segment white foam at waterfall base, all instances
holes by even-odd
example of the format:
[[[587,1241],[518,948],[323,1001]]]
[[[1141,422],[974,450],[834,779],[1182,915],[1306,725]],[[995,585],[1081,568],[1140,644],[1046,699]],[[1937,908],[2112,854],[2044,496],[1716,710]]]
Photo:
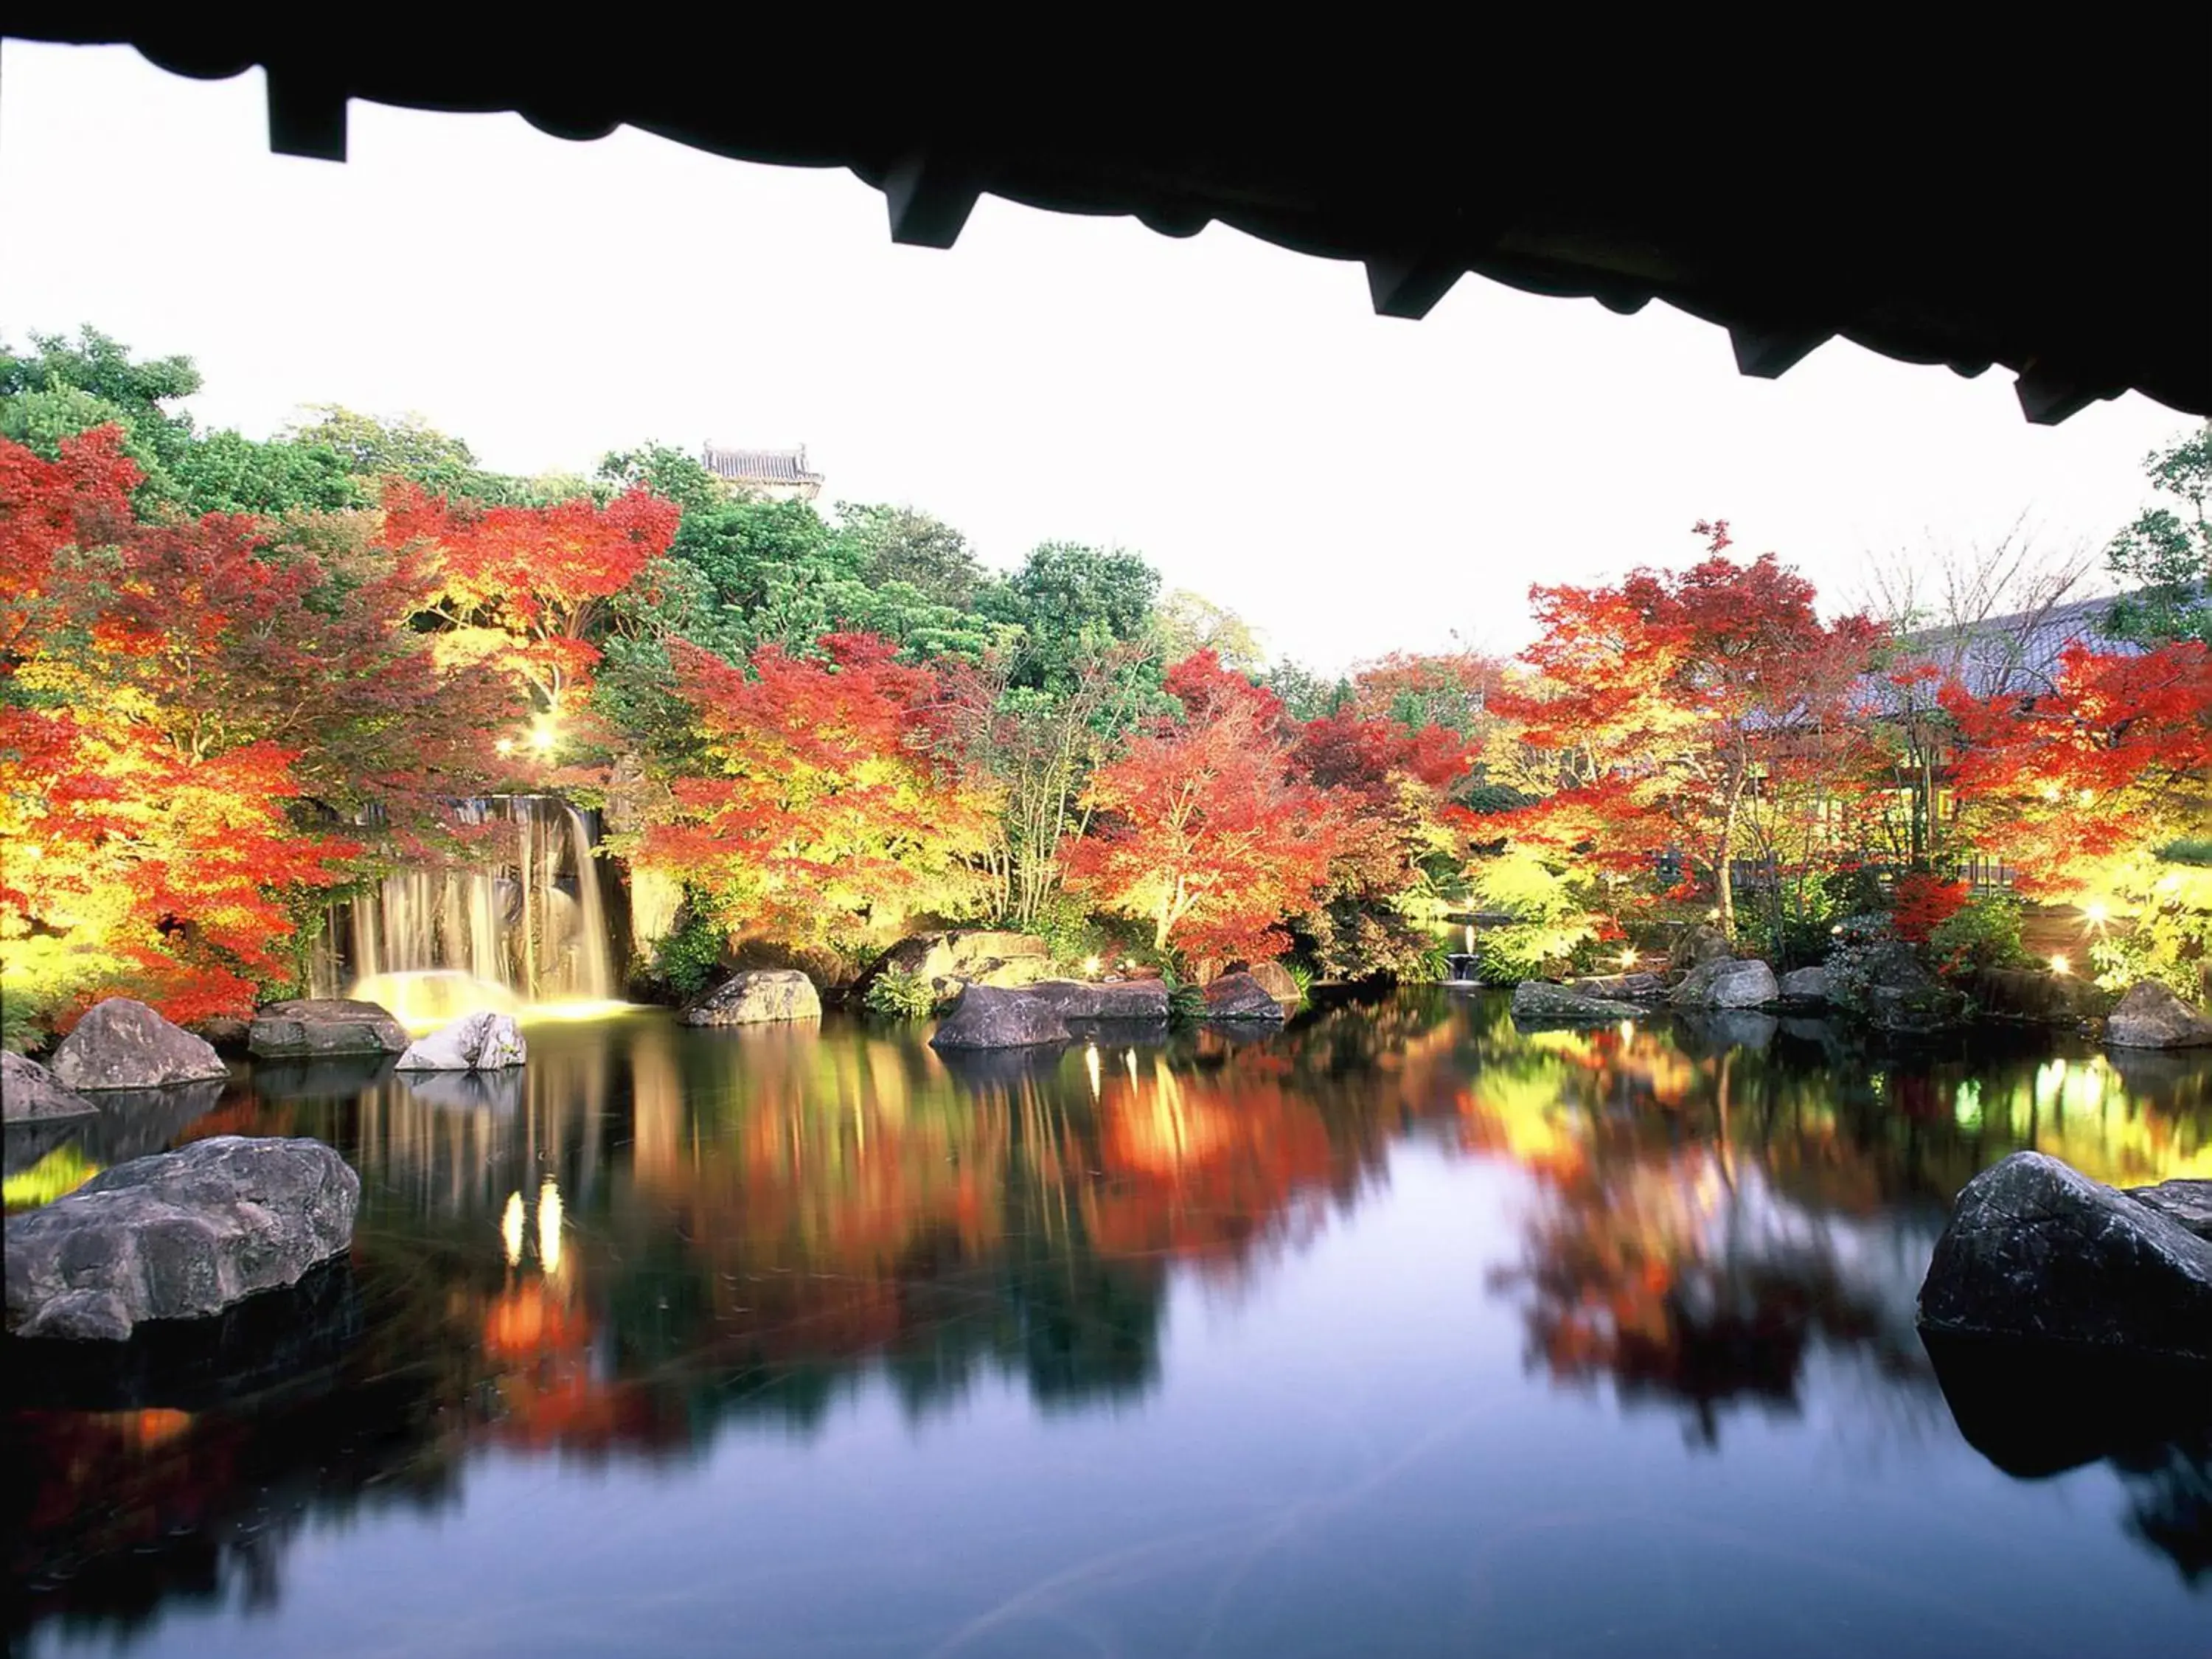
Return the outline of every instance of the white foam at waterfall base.
[[[380,1003],[411,1030],[430,1029],[468,1012],[489,1010],[529,1019],[590,1018],[621,1008],[592,823],[582,812],[555,796],[512,796],[459,803],[462,822],[480,828],[475,862],[421,866],[396,872],[335,913],[317,994],[330,994],[343,982],[347,994]]]

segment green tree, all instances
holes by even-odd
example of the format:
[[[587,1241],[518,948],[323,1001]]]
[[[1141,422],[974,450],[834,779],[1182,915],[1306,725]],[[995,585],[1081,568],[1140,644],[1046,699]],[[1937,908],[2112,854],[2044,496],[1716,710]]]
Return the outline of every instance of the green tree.
[[[1033,549],[1018,571],[982,593],[977,608],[987,617],[1020,627],[1024,635],[1012,666],[1011,679],[1015,687],[1071,691],[1081,678],[1083,664],[1115,647],[1142,639],[1149,629],[1159,587],[1159,576],[1139,553],[1049,542]]]
[[[65,335],[29,335],[30,350],[21,354],[0,345],[0,404],[14,406],[19,398],[33,398],[40,415],[15,416],[25,422],[52,421],[60,410],[75,410],[88,418],[56,434],[64,437],[117,419],[152,459],[166,467],[194,438],[189,414],[166,407],[199,391],[203,379],[190,358],[179,355],[136,362],[125,344],[86,324],[73,342]],[[95,419],[87,397],[106,406]],[[12,429],[5,434],[31,443]]]
[[[2208,520],[2208,498],[2212,498],[2212,422],[2196,431],[2145,458],[2145,473],[2156,492],[2179,500],[2181,511],[2163,506],[2149,508],[2118,534],[2106,550],[2107,565],[2112,573],[2136,590],[2115,601],[2106,625],[2113,635],[2152,646],[2183,640],[2212,642],[2212,520]]]
[[[285,440],[258,442],[228,430],[207,434],[183,449],[168,469],[180,501],[192,513],[222,512],[277,516],[297,511],[318,513],[362,508],[374,504],[369,489],[349,471],[342,456],[325,444]]]
[[[973,606],[988,578],[962,532],[932,515],[907,507],[838,503],[839,537],[853,550],[861,578],[875,587],[902,582],[930,601],[960,612]]]
[[[1163,661],[1179,662],[1200,651],[1210,651],[1224,668],[1252,676],[1261,673],[1267,659],[1259,635],[1239,615],[1188,590],[1178,589],[1169,592],[1155,609],[1155,625],[1159,633]]]
[[[630,450],[610,452],[602,457],[596,477],[618,490],[643,488],[689,512],[710,510],[727,501],[731,493],[724,482],[686,451],[653,441]]]

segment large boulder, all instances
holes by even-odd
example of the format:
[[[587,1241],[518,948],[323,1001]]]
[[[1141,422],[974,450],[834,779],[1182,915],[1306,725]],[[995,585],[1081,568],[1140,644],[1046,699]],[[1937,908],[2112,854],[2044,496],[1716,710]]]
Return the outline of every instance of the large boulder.
[[[345,1055],[369,1056],[403,1053],[410,1044],[407,1033],[390,1012],[376,1002],[348,999],[306,999],[274,1003],[258,1011],[247,1032],[247,1051],[261,1058],[301,1058]]]
[[[1828,973],[1825,967],[1815,965],[1791,970],[1780,975],[1778,983],[1778,998],[1784,1002],[1803,1007],[1826,1005],[1830,999]]]
[[[682,1012],[680,1023],[694,1026],[720,1026],[817,1019],[823,1012],[819,994],[812,981],[804,973],[794,969],[761,969],[738,973]]]
[[[1977,971],[1966,984],[1978,1014],[1990,1018],[2029,1023],[2065,1024],[2078,1021],[2094,1012],[2098,994],[2094,985],[2081,979],[2037,969],[1986,969]]]
[[[2042,1153],[2018,1152],[1979,1174],[1961,1190],[1921,1289],[1917,1313],[1922,1326],[1947,1334],[2212,1364],[2212,1246],[2160,1206],[2139,1202]]]
[[[1043,980],[1027,986],[1024,995],[1049,1004],[1066,1020],[1164,1023],[1170,1016],[1170,997],[1164,980],[1103,981]]]
[[[1672,942],[1668,954],[1668,969],[1678,971],[1690,969],[1707,962],[1728,958],[1733,956],[1733,946],[1727,934],[1715,926],[1699,924],[1682,929]]]
[[[1285,1010],[1295,1009],[1304,999],[1304,993],[1296,979],[1279,961],[1263,961],[1253,964],[1246,970],[1252,980]]]
[[[2189,1048],[2212,1045],[2212,1018],[2162,984],[2154,981],[2142,981],[2130,988],[2108,1017],[2105,1040],[2114,1046],[2149,1048]]]
[[[1603,975],[1582,976],[1564,981],[1567,989],[1592,997],[1639,1003],[1666,1001],[1668,988],[1662,974],[1648,971],[1632,971]]]
[[[1753,1008],[1776,1000],[1780,990],[1771,966],[1760,959],[1712,958],[1694,966],[1674,988],[1669,1000],[1677,1007],[1711,1009]]]
[[[1516,988],[1510,1005],[1512,1017],[1522,1023],[1601,1024],[1643,1018],[1648,1011],[1636,1003],[1592,994],[1571,986],[1536,980],[1522,981]]]
[[[395,1065],[399,1071],[489,1071],[526,1064],[527,1046],[514,1018],[505,1013],[481,1011],[465,1015],[409,1045]]]
[[[8,1219],[5,1230],[6,1324],[18,1336],[121,1341],[144,1322],[197,1319],[216,1315],[260,1291],[291,1285],[311,1268],[347,1249],[361,1190],[358,1176],[332,1148],[313,1140],[222,1136],[117,1165],[51,1205]]]
[[[957,996],[965,986],[977,983],[1012,989],[1048,976],[1052,970],[1050,945],[1042,938],[1006,930],[969,929],[911,935],[891,946],[880,963],[878,971],[897,971],[921,977],[940,999]]]
[[[2160,1212],[2199,1237],[2212,1240],[2212,1179],[2177,1178],[2152,1186],[2125,1189],[2125,1197]]]
[[[1027,991],[973,985],[963,992],[951,1015],[942,1022],[931,1039],[931,1046],[942,1050],[1009,1048],[1067,1042],[1072,1036],[1061,1012],[1051,1001]]]
[[[1838,951],[1827,964],[1830,1003],[1884,1030],[1902,1033],[1925,1033],[1958,1022],[1966,1014],[1965,995],[1945,985],[1921,960],[1911,944],[1899,939],[1879,939]]]
[[[97,1115],[95,1103],[64,1086],[46,1067],[12,1052],[0,1052],[0,1119],[9,1123],[73,1119]]]
[[[1285,1018],[1285,1008],[1249,973],[1241,971],[1222,975],[1204,987],[1204,1018],[1209,1020],[1256,1020],[1279,1021]]]
[[[64,1086],[79,1091],[151,1088],[224,1079],[228,1070],[213,1046],[182,1030],[143,1003],[120,997],[103,1000],[88,1010],[56,1049],[52,1066],[52,1075]]]

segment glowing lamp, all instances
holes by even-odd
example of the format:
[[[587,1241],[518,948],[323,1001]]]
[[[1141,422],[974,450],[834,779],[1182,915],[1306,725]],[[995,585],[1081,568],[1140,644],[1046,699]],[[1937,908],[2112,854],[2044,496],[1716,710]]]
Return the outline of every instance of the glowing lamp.
[[[1619,958],[1619,965],[1624,969],[1632,969],[1639,959],[1638,952],[1632,949],[1622,951]]]
[[[556,740],[556,723],[550,714],[539,715],[534,721],[531,736],[532,746],[540,758],[549,757],[553,751]]]
[[[1085,957],[1083,965],[1083,969],[1086,975],[1096,977],[1101,970],[1102,965],[1101,958],[1094,954]]]
[[[2062,952],[2052,956],[2050,960],[2051,971],[2056,975],[2063,976],[2070,973],[2070,963],[2068,957]]]
[[[502,738],[495,742],[495,750],[496,754],[503,757],[511,756],[514,750],[515,745],[513,738]]]
[[[2102,927],[2108,921],[2110,915],[2108,908],[2102,901],[2092,901],[2084,908],[2084,915],[2087,921],[2092,927]]]

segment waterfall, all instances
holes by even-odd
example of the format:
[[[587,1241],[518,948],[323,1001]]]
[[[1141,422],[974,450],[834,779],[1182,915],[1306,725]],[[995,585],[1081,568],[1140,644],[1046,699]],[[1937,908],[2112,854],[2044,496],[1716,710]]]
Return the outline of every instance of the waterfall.
[[[509,1011],[533,1003],[610,1001],[618,991],[600,860],[595,858],[596,819],[555,796],[496,796],[458,803],[462,822],[477,829],[480,858],[473,864],[402,869],[336,910],[315,963],[316,994],[346,994],[382,1002],[407,1023],[434,1021],[484,1006]]]

